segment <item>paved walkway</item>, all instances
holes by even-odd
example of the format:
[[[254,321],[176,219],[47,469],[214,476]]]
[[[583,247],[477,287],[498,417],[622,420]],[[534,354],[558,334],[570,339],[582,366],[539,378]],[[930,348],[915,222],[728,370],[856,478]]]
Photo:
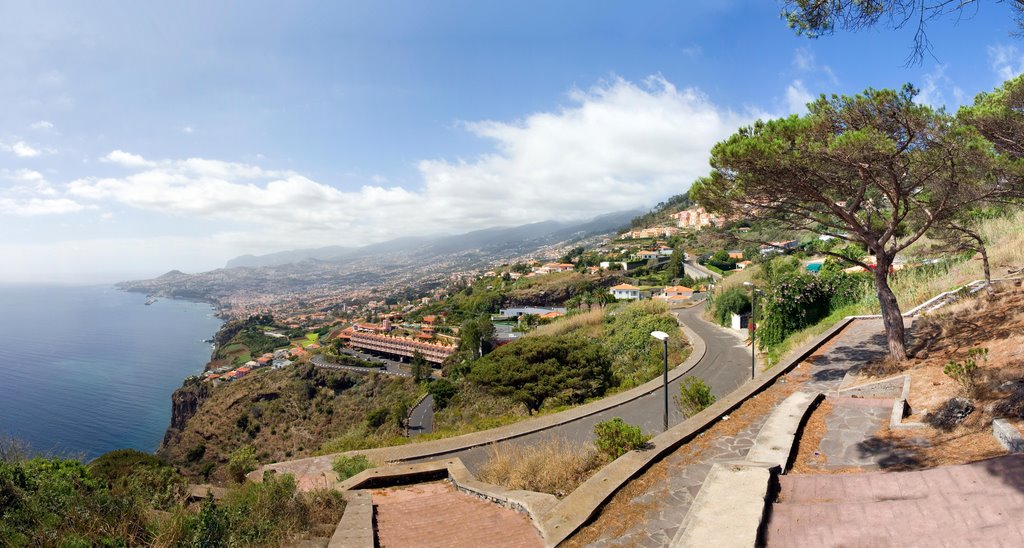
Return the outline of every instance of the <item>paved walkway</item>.
[[[411,486],[371,490],[371,496],[375,510],[378,545],[384,548],[411,547],[467,547],[476,546],[499,547],[542,547],[544,543],[526,515],[457,491],[447,482],[415,484]]]
[[[709,471],[714,463],[740,460],[745,457],[772,408],[744,414],[742,406],[733,416],[752,415],[743,428],[725,435],[706,434],[710,439],[697,438],[664,459],[635,481],[647,489],[631,490],[628,483],[614,500],[615,508],[607,507],[595,522],[570,539],[570,544],[593,546],[665,546],[673,538]],[[827,392],[836,388],[847,371],[859,364],[885,356],[887,347],[881,320],[857,320],[842,331],[829,343],[775,383],[773,394],[765,393],[747,402],[755,405],[758,398],[775,397],[778,401],[793,391]],[[621,517],[613,514],[632,515],[631,524],[623,525]],[[720,422],[721,428],[729,428]]]
[[[880,467],[880,463],[893,456],[890,452],[871,447],[867,441],[888,424],[894,403],[892,399],[856,398],[828,398],[833,410],[824,418],[826,431],[817,449],[824,458],[824,469],[834,469],[856,467],[867,469],[876,469]]]
[[[804,547],[839,546],[850,547],[917,546],[987,547],[1024,545],[1024,474],[1024,455],[1011,455],[964,465],[945,466],[923,471],[830,475],[780,476],[780,502],[773,505],[767,531],[768,546]]]

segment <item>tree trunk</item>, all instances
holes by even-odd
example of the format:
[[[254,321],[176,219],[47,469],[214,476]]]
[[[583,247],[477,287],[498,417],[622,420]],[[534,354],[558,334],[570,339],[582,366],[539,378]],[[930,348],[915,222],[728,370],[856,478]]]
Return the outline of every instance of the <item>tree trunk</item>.
[[[992,297],[994,293],[994,289],[992,285],[989,259],[986,247],[984,243],[980,243],[979,250],[982,257],[984,277],[986,286],[986,291],[989,297]]]
[[[888,283],[889,272],[892,262],[892,257],[884,257],[878,254],[874,273],[877,295],[880,305],[882,318],[886,333],[890,358],[896,361],[902,361],[907,359],[903,318],[897,300]]]

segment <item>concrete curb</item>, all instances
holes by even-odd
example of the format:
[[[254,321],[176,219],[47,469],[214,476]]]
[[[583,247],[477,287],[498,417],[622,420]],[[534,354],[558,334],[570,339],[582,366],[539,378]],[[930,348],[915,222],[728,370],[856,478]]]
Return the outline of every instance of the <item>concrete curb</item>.
[[[994,419],[992,425],[994,437],[1011,453],[1019,453],[1024,452],[1024,439],[1016,427],[1010,424],[1004,419]]]
[[[260,479],[265,470],[275,470],[277,465],[307,462],[344,455],[364,455],[376,462],[388,462],[393,463],[432,457],[442,457],[447,454],[506,440],[512,439],[557,427],[613,408],[643,397],[663,388],[663,379],[656,378],[638,387],[586,404],[561,412],[522,421],[498,428],[438,440],[374,449],[354,451],[269,464],[249,474],[249,478]],[[693,350],[684,362],[669,371],[669,383],[673,382],[687,373],[700,363],[707,350],[704,340],[686,325],[680,323],[681,328],[691,344]]]
[[[711,426],[715,422],[770,385],[780,376],[789,371],[851,323],[855,319],[848,316],[811,341],[791,357],[763,372],[708,408],[652,439],[649,449],[629,452],[603,468],[560,502],[550,513],[541,528],[545,537],[553,546],[561,543],[589,521],[598,511],[622,486],[642,473],[653,464]]]
[[[756,545],[766,511],[771,482],[776,475],[785,473],[793,453],[797,435],[812,410],[824,395],[820,393],[796,392],[788,397],[776,407],[760,430],[744,461],[714,464],[670,545],[674,547],[696,547],[705,545],[707,538],[715,538],[716,546],[748,547]]]
[[[911,379],[910,375],[903,375],[903,384],[900,396],[894,401],[892,411],[890,417],[890,427],[896,429],[907,429],[924,427],[924,424],[920,422],[903,422],[903,419],[910,414],[910,408],[907,402],[909,395]]]
[[[779,404],[770,415],[756,437],[754,443],[744,460],[756,463],[767,463],[772,467],[776,467],[783,473],[787,469],[796,437],[809,411],[824,396],[820,393],[796,392],[788,397]]]
[[[749,548],[757,544],[758,532],[761,525],[774,471],[766,466],[749,463],[714,463],[676,535],[669,545],[673,548],[701,548],[712,545],[722,548]]]
[[[346,503],[346,507],[344,513],[335,530],[328,544],[329,548],[371,548],[375,546],[375,537],[373,527],[373,512],[371,496],[366,492],[353,491],[343,493]]]

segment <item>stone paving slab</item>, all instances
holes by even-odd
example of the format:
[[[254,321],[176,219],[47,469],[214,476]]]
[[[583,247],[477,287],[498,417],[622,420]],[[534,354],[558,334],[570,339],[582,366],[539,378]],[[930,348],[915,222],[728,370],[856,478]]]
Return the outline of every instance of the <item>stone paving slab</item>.
[[[826,459],[823,468],[830,469],[853,467],[872,469],[879,469],[879,463],[894,456],[892,452],[879,448],[872,448],[864,442],[871,438],[888,423],[893,403],[891,399],[843,398],[828,398],[833,410],[825,418],[826,432],[821,441],[818,449]]]
[[[1010,455],[968,464],[948,466],[913,472],[881,472],[847,475],[780,476],[780,502],[773,505],[767,529],[768,546],[1024,546],[1024,474],[1024,455]]]

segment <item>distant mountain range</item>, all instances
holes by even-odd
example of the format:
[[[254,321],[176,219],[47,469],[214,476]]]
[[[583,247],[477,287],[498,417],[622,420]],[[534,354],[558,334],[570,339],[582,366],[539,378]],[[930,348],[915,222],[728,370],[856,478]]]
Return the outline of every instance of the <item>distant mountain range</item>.
[[[624,211],[600,216],[586,222],[572,223],[549,221],[510,227],[485,229],[452,236],[434,237],[407,237],[360,247],[331,246],[281,252],[260,256],[246,255],[229,260],[225,268],[194,274],[172,271],[154,279],[123,282],[117,285],[123,289],[159,296],[199,299],[216,303],[230,314],[255,306],[293,303],[296,310],[319,303],[337,302],[339,296],[369,297],[398,292],[412,295],[443,285],[450,274],[486,267],[492,263],[530,258],[557,257],[575,245],[592,246],[598,238],[629,226],[630,220],[644,211]]]
[[[249,267],[271,267],[308,261],[337,262],[356,258],[363,259],[378,254],[413,254],[420,260],[431,255],[449,255],[476,251],[483,261],[489,257],[517,252],[527,253],[544,246],[611,232],[628,225],[631,219],[643,213],[642,209],[606,214],[582,223],[567,223],[552,221],[534,223],[513,227],[489,228],[461,234],[434,238],[420,237],[406,237],[361,247],[332,246],[285,251],[263,255],[244,255],[231,259],[226,263],[226,268]]]

